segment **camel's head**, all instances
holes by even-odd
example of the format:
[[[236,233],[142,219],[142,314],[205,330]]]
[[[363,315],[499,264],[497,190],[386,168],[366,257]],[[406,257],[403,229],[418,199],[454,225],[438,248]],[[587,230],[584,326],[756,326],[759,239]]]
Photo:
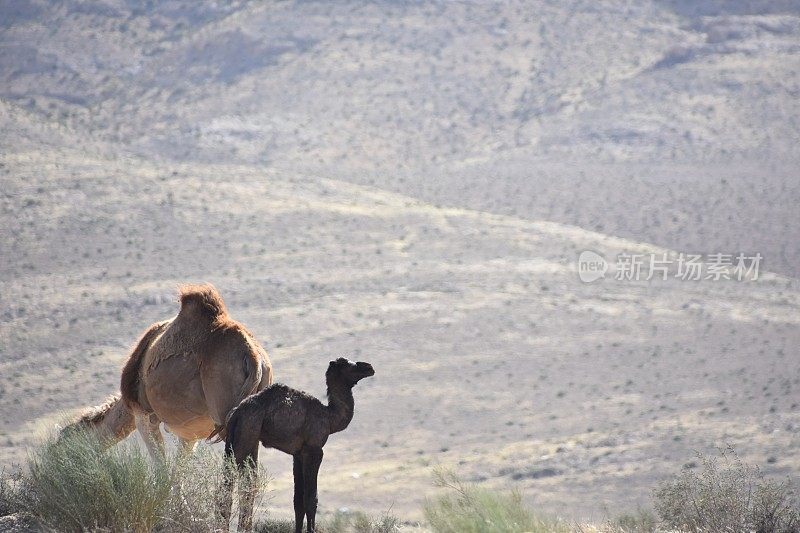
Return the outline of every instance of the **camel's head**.
[[[371,364],[364,362],[353,362],[344,358],[339,358],[330,362],[326,375],[327,378],[338,378],[344,380],[348,385],[353,386],[361,380],[367,377],[373,376],[375,372]]]

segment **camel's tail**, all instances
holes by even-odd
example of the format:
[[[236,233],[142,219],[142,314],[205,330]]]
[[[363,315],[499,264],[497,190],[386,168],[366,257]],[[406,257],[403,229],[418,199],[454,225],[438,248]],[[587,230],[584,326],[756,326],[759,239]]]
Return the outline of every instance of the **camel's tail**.
[[[226,437],[227,432],[225,430],[225,425],[216,425],[214,430],[208,436],[205,440],[211,441],[212,444],[218,443],[223,441]]]
[[[101,440],[110,445],[115,444],[129,435],[135,428],[135,422],[134,415],[121,399],[120,395],[111,395],[103,404],[85,409],[78,417],[59,432],[58,441],[60,442],[82,431],[96,431]]]
[[[123,368],[121,378],[120,387],[122,399],[130,410],[138,409],[142,409],[139,399],[139,388],[140,372],[143,358],[145,353],[156,336],[160,334],[170,321],[163,321],[152,325],[142,336],[132,352]]]
[[[238,421],[238,416],[234,416],[238,409],[235,408],[230,411],[224,424],[215,426],[215,429],[205,438],[213,444],[225,441],[226,443],[226,455],[228,448],[228,438],[233,432]]]
[[[262,386],[261,386],[265,365],[253,355],[245,357],[245,366],[247,377],[242,384],[238,396],[239,403],[249,396],[261,390]]]

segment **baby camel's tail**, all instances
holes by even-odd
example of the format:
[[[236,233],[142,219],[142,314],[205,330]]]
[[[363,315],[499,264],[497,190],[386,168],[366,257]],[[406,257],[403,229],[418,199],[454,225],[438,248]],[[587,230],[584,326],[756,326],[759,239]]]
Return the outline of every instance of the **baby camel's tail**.
[[[237,428],[239,421],[239,416],[231,416],[226,426],[226,435],[224,436],[225,442],[225,454],[226,458],[230,458],[234,457],[234,452],[238,435]],[[235,409],[232,415],[235,415]]]

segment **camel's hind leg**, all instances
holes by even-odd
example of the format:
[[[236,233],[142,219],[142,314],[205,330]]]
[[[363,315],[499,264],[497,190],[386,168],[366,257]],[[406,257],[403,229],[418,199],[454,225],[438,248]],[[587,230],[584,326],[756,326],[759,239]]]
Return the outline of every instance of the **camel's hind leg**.
[[[197,443],[197,439],[186,439],[182,437],[178,437],[179,445],[177,457],[180,464],[184,464],[189,461]],[[180,477],[176,478],[176,483],[172,488],[177,498],[188,508],[190,508],[188,503],[184,495],[184,491],[183,474]]]
[[[143,439],[150,455],[156,461],[161,461],[165,459],[165,448],[163,436],[160,429],[160,420],[155,413],[137,413],[135,417],[136,423],[136,427]]]
[[[304,484],[302,455],[300,453],[293,455],[294,500],[293,500],[295,515],[295,533],[302,533],[303,523],[305,517],[304,494],[305,482]]]
[[[315,519],[318,502],[317,491],[317,481],[319,469],[323,458],[323,452],[322,448],[308,446],[304,446],[301,451],[304,488],[304,504],[307,521],[307,533],[316,533],[316,528]]]
[[[254,505],[258,490],[258,454],[259,448],[257,444],[255,448],[247,458],[244,464],[239,470],[239,498],[240,514],[238,530],[242,532],[253,530],[253,521]]]
[[[179,453],[181,457],[187,457],[191,455],[194,451],[197,443],[197,439],[190,440],[179,437]]]
[[[233,485],[236,478],[240,477],[240,506],[239,531],[247,531],[252,528],[253,506],[257,489],[257,468],[260,433],[260,419],[241,413],[237,410],[231,417],[228,423],[225,445],[225,462],[222,486],[218,492],[218,509],[223,522],[224,531],[228,530],[232,504]]]
[[[204,397],[209,416],[217,427],[225,426],[228,415],[242,400],[256,390],[262,378],[261,367],[254,354],[247,352],[243,349],[234,347],[236,355],[213,353],[209,356],[204,358],[200,368],[200,375]]]

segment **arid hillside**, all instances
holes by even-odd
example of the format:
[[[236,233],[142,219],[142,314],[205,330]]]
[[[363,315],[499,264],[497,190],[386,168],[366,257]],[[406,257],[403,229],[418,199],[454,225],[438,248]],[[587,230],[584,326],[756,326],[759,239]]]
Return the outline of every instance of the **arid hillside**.
[[[277,379],[322,397],[326,363],[341,354],[373,363],[377,375],[357,387],[355,421],[328,444],[320,480],[322,511],[357,507],[414,519],[431,487],[431,466],[451,465],[466,479],[491,488],[519,488],[536,507],[571,518],[595,519],[647,503],[654,483],[693,459],[693,452],[732,443],[743,458],[778,476],[796,476],[800,465],[800,318],[798,185],[800,10],[794,2],[501,3],[161,2],[149,10],[124,1],[0,3],[0,466],[17,465],[38,436],[64,416],[115,392],[126,353],[146,326],[177,312],[176,286],[185,282],[213,281],[234,317],[248,325],[273,357]],[[758,280],[681,280],[676,269],[678,253],[763,254]],[[620,254],[668,254],[668,279],[630,281],[614,279],[613,263]],[[261,455],[276,492],[269,509],[290,510],[291,459],[269,450]],[[577,257],[589,249],[613,264],[605,278],[586,284],[578,278]]]

